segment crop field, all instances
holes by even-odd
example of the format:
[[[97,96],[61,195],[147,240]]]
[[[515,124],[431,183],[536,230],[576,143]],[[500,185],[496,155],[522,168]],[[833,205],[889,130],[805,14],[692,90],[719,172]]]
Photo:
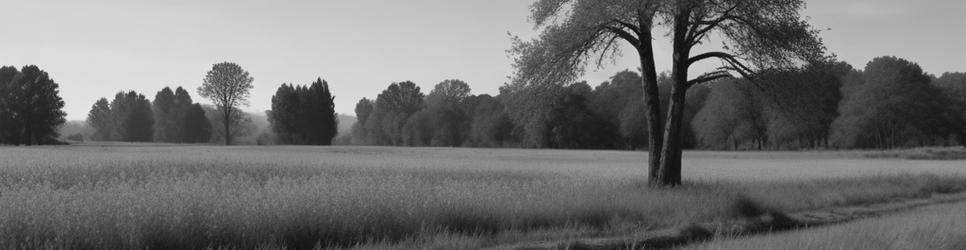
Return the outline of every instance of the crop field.
[[[871,152],[689,152],[684,155],[686,186],[674,189],[648,189],[645,179],[644,152],[489,149],[354,147],[230,147],[135,144],[90,144],[68,146],[34,147],[0,147],[0,248],[161,249],[251,248],[474,249],[518,242],[633,233],[698,221],[724,220],[743,216],[735,201],[748,198],[762,206],[787,212],[843,205],[870,203],[966,190],[966,168],[961,160],[907,160],[900,157],[866,157]]]

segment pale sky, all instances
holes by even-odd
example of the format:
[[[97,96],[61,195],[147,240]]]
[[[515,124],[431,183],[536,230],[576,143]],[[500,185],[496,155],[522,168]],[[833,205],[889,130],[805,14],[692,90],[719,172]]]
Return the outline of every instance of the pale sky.
[[[225,61],[237,62],[255,78],[250,107],[243,108],[253,113],[270,109],[270,98],[281,83],[308,84],[319,76],[327,80],[336,98],[336,111],[353,115],[354,104],[363,97],[373,98],[392,82],[412,80],[428,93],[436,83],[446,79],[461,79],[469,83],[475,93],[495,94],[512,70],[505,51],[510,47],[509,33],[532,38],[536,33],[528,19],[528,5],[533,1],[519,0],[280,0],[273,1],[203,0],[142,1],[130,0],[50,1],[46,0],[4,0],[0,14],[0,65],[37,65],[46,71],[60,84],[69,120],[83,120],[97,98],[112,96],[120,90],[135,90],[151,98],[164,86],[185,86],[195,100],[207,103],[195,91],[212,64]],[[809,2],[805,13],[817,27],[832,29],[821,33],[826,45],[841,58],[859,69],[875,56],[894,55],[917,62],[929,73],[966,70],[966,16],[966,0],[818,0]],[[629,53],[614,64],[598,70],[590,69],[585,79],[595,86],[620,70],[639,68],[638,59]],[[667,39],[661,38],[657,43],[659,70],[667,70],[670,62]]]

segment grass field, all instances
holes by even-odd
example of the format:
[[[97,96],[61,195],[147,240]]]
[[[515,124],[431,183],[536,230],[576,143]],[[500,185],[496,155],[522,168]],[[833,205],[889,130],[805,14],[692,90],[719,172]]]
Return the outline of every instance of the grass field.
[[[919,197],[936,192],[957,192],[966,189],[966,169],[961,161],[910,160],[863,157],[864,152],[791,152],[775,153],[687,152],[684,161],[687,186],[668,190],[645,188],[643,152],[482,149],[447,149],[367,147],[242,147],[131,145],[120,144],[21,148],[0,146],[0,248],[91,248],[95,249],[263,247],[268,248],[474,248],[521,241],[629,233],[699,221],[723,220],[743,216],[735,201],[746,197],[766,207],[790,212],[832,206],[885,201],[896,198]]]

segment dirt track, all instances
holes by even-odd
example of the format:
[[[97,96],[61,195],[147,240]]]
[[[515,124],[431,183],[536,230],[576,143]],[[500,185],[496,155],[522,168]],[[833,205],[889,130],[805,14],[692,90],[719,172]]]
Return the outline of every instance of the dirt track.
[[[750,212],[745,219],[723,222],[696,223],[672,228],[651,231],[640,234],[614,237],[587,238],[575,240],[544,242],[535,242],[498,246],[488,249],[499,250],[507,249],[518,250],[545,250],[556,249],[565,250],[658,249],[666,249],[687,244],[710,239],[718,235],[748,235],[801,229],[835,224],[867,218],[887,215],[926,206],[966,201],[966,192],[956,194],[935,194],[928,198],[904,199],[891,202],[831,208],[788,214],[784,214],[759,208],[748,201],[739,201],[735,206],[742,206],[740,210]]]

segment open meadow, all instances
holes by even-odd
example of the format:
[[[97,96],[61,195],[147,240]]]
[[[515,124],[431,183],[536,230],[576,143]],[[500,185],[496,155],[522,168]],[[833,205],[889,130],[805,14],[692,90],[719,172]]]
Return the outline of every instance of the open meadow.
[[[836,206],[879,202],[966,190],[966,166],[958,160],[909,160],[902,157],[874,157],[878,152],[686,152],[684,162],[685,187],[676,189],[646,188],[644,152],[484,149],[360,147],[229,147],[138,144],[86,144],[69,146],[29,147],[0,147],[0,248],[151,249],[260,248],[353,248],[472,249],[526,241],[626,234],[694,222],[734,219],[743,216],[738,200],[753,200],[758,206],[789,212]]]

